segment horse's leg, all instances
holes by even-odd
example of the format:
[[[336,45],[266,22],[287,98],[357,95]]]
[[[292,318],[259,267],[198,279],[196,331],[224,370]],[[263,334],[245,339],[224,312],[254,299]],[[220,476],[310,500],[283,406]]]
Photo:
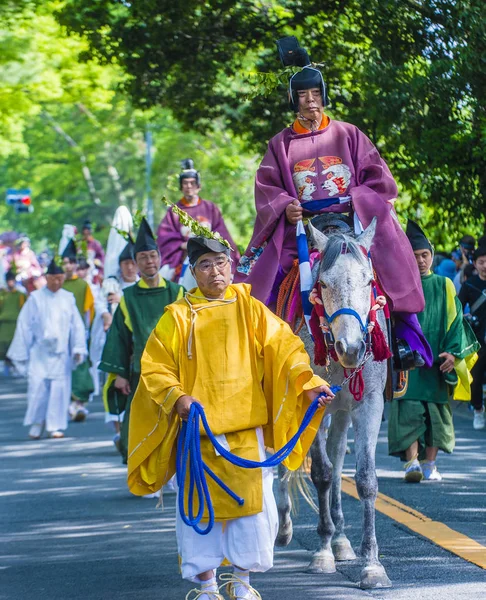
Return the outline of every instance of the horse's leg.
[[[378,490],[378,485],[375,467],[375,458],[376,446],[382,418],[383,402],[380,396],[374,398],[363,398],[363,404],[352,413],[352,417],[355,434],[355,445],[357,462],[356,481],[357,490],[362,503],[363,511],[363,529],[360,553],[365,560],[365,564],[360,576],[360,588],[365,589],[384,587],[391,587],[391,583],[383,566],[379,561],[375,527],[375,503]]]
[[[276,546],[286,546],[291,542],[293,531],[292,522],[290,514],[291,512],[291,501],[289,491],[289,485],[287,477],[286,478],[287,471],[281,463],[278,467],[278,488],[277,505],[279,517],[279,527],[277,537],[275,543]]]
[[[313,555],[311,562],[308,568],[308,572],[317,573],[333,573],[336,571],[335,562],[331,547],[331,541],[334,531],[334,526],[331,518],[330,509],[330,491],[332,476],[332,465],[327,455],[326,448],[326,444],[327,430],[323,427],[324,421],[323,421],[311,448],[311,456],[312,460],[311,473],[311,477],[317,491],[318,497],[319,512],[317,532],[320,538],[320,543],[319,547]]]
[[[350,543],[344,532],[344,517],[342,509],[341,486],[341,479],[342,471],[347,444],[347,435],[351,417],[347,411],[339,411],[334,414],[327,442],[327,451],[331,462],[333,466],[331,494],[331,515],[335,530],[332,542],[332,550],[336,561],[355,560],[356,556]]]

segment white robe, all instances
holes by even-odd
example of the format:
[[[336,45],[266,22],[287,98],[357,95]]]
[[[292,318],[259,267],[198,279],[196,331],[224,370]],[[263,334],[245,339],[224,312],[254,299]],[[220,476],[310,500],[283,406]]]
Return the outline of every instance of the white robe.
[[[45,423],[48,432],[67,429],[68,408],[71,396],[71,378],[74,365],[74,355],[79,354],[83,359],[87,355],[85,327],[76,306],[74,295],[62,288],[54,294],[45,287],[32,293],[23,307],[18,318],[14,337],[7,353],[8,357],[21,372],[25,372],[28,377],[28,406],[23,425],[28,425]]]

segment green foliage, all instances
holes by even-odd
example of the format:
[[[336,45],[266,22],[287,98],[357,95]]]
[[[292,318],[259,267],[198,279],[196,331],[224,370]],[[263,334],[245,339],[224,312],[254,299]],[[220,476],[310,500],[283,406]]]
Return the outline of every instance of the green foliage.
[[[11,207],[0,205],[3,227],[27,231],[38,245],[59,239],[63,223],[81,224],[87,216],[99,227],[96,236],[105,242],[115,208],[124,201],[133,212],[146,210],[145,171],[145,133],[149,127],[154,137],[152,196],[179,200],[178,176],[181,159],[191,157],[202,176],[202,196],[218,204],[239,247],[245,247],[254,223],[253,182],[259,159],[269,138],[291,122],[286,89],[291,70],[280,67],[275,46],[276,38],[293,33],[322,66],[332,101],[330,116],[354,123],[369,135],[389,164],[400,185],[399,217],[418,216],[438,248],[452,246],[464,232],[480,233],[485,221],[486,175],[486,19],[482,0],[292,0],[188,1],[181,5],[167,0],[127,2],[111,0],[0,0],[0,180],[2,187],[31,187],[35,213],[16,216]],[[154,203],[156,224],[167,210],[160,202]],[[92,176],[88,190],[86,167]]]
[[[202,173],[205,197],[214,201],[220,206],[237,241],[244,245],[250,235],[253,221],[252,181],[256,158],[243,151],[243,143],[237,140],[219,123],[215,123],[210,135],[205,136],[184,130],[168,110],[155,107],[147,110],[134,109],[128,99],[119,90],[125,78],[118,66],[89,58],[88,43],[78,35],[68,36],[65,29],[56,23],[51,12],[61,6],[52,2],[25,3],[25,10],[11,19],[0,4],[0,143],[0,187],[31,187],[35,213],[16,215],[13,208],[0,203],[1,228],[28,232],[38,250],[44,249],[48,242],[58,244],[64,222],[79,226],[87,218],[97,225],[95,234],[102,242],[106,241],[114,212],[120,202],[125,202],[133,212],[146,209],[145,172],[145,132],[149,126],[154,138],[152,187],[154,198],[165,194],[176,202],[180,197],[178,177],[181,159],[191,156]],[[90,172],[93,186],[102,203],[95,205],[82,173],[87,167]],[[157,224],[167,208],[156,202],[155,215]]]
[[[409,201],[411,212],[423,205],[435,208],[434,219],[441,225],[477,227],[486,213],[486,120],[485,109],[486,85],[486,16],[483,0],[305,0],[274,0],[208,1],[204,3],[190,0],[182,7],[166,0],[133,3],[124,5],[115,0],[68,0],[59,15],[62,23],[88,37],[92,56],[109,63],[116,60],[127,74],[126,88],[137,105],[169,107],[184,126],[205,134],[215,121],[242,138],[250,149],[262,152],[268,139],[286,124],[286,94],[284,84],[280,92],[268,95],[282,79],[274,44],[277,37],[294,33],[317,61],[322,62],[331,97],[333,117],[354,123],[370,136],[390,165]]]

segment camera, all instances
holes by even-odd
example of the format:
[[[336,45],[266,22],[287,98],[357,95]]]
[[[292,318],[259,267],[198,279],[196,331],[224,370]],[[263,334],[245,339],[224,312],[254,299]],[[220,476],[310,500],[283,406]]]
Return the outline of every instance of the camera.
[[[464,317],[468,322],[473,330],[474,331],[480,330],[479,329],[481,324],[480,323],[480,319],[475,315],[469,314],[465,314]]]

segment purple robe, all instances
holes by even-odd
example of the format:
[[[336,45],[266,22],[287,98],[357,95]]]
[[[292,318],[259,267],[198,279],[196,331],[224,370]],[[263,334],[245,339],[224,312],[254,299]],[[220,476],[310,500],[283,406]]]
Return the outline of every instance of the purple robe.
[[[189,240],[190,232],[189,228],[181,224],[179,218],[173,211],[169,209],[160,224],[157,233],[157,241],[161,256],[161,266],[167,265],[172,268],[181,267],[186,255],[186,251],[181,248],[181,244]],[[186,212],[193,218],[201,223],[207,223],[211,231],[217,232],[225,239],[229,242],[234,251],[232,254],[233,262],[232,268],[234,272],[240,258],[237,247],[225,225],[221,212],[217,206],[210,201],[199,199],[199,203],[194,206],[187,206],[182,200],[177,203],[178,207]]]
[[[378,218],[375,238],[371,250],[372,261],[381,285],[391,302],[392,310],[410,313],[422,312],[425,305],[419,272],[411,246],[397,219],[393,208],[387,201],[397,196],[397,186],[387,166],[368,137],[352,124],[331,120],[326,127],[318,131],[300,134],[288,127],[271,139],[266,153],[256,175],[255,196],[257,215],[253,236],[247,249],[238,266],[235,281],[251,283],[253,295],[265,303],[270,299],[275,285],[290,268],[297,255],[295,227],[286,220],[285,209],[296,198],[305,201],[351,195],[352,207],[365,228],[374,217]],[[351,207],[347,204],[328,207],[321,212],[337,212],[350,211]]]

